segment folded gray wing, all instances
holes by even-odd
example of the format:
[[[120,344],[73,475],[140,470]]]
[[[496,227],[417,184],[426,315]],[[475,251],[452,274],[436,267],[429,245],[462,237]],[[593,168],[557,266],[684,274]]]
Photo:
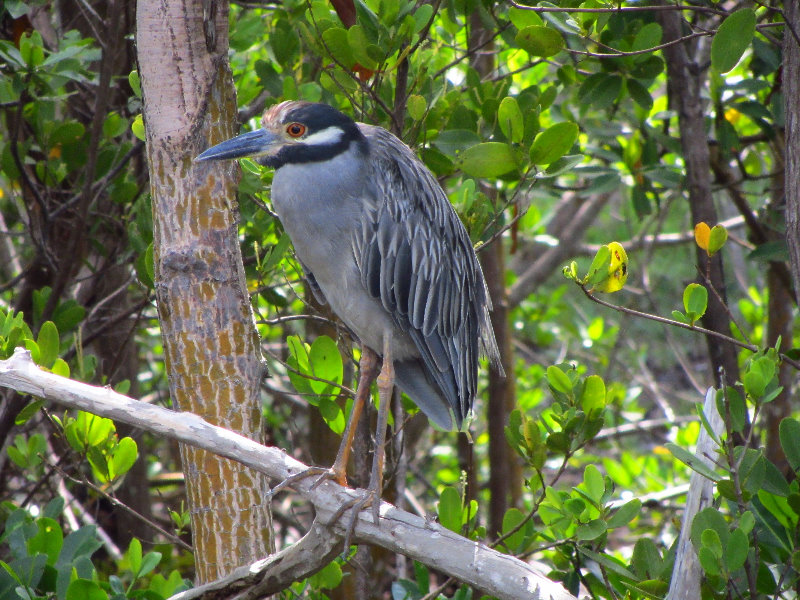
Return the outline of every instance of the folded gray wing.
[[[467,233],[438,183],[431,173],[401,141],[383,129],[360,124],[370,144],[372,197],[367,202],[367,212],[353,244],[363,284],[373,297],[378,298],[397,323],[415,342],[430,377],[441,389],[460,423],[471,407],[476,392],[478,359],[481,351],[497,362],[498,352],[489,320],[490,302],[481,270]]]

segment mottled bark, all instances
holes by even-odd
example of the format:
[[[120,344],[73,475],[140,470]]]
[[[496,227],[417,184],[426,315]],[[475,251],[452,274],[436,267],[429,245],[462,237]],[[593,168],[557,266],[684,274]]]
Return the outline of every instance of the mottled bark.
[[[231,163],[194,163],[192,159],[206,147],[235,135],[236,95],[227,60],[228,3],[140,0],[137,9],[137,49],[141,76],[154,221],[154,261],[157,299],[172,400],[180,411],[191,411],[207,420],[260,442],[262,438],[262,422],[258,391],[264,368],[244,275],[238,242],[235,197],[238,167]],[[234,568],[270,554],[272,546],[268,480],[264,475],[194,447],[182,446],[181,453],[191,514],[198,582],[205,582],[224,576]]]

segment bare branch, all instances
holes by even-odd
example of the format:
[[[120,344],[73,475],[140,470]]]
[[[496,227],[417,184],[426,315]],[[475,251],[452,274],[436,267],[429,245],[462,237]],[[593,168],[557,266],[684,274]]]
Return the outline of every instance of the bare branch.
[[[9,360],[0,361],[0,385],[74,408],[130,424],[167,438],[176,440],[236,461],[279,481],[307,471],[309,467],[276,448],[263,446],[250,439],[209,423],[194,414],[176,412],[135,400],[114,391],[74,381],[41,370],[33,363],[27,350],[18,348]],[[355,519],[352,539],[356,542],[373,544],[405,555],[503,600],[577,600],[560,585],[548,579],[528,564],[512,556],[505,555],[456,534],[433,522],[401,510],[386,502],[381,502],[379,524],[375,524],[368,512],[361,513]],[[328,479],[319,483],[311,476],[294,482],[293,487],[302,497],[313,504],[317,514],[317,522],[339,543],[347,533],[350,518],[334,519],[338,511],[361,498],[361,491],[343,487]]]
[[[330,534],[329,529],[315,521],[305,536],[297,542],[275,554],[249,565],[237,568],[228,576],[172,596],[170,600],[194,600],[198,599],[211,600],[233,599],[238,600],[257,600],[281,591],[295,581],[304,579],[323,569],[341,550],[342,539]]]

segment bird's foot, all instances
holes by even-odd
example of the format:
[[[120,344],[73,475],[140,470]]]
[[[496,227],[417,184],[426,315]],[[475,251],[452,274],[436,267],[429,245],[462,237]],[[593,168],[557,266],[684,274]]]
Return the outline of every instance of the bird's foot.
[[[332,480],[344,486],[348,485],[347,484],[345,473],[339,473],[335,470],[331,468],[317,467],[312,466],[283,480],[271,490],[273,495],[284,488],[290,488],[299,482],[308,478],[316,476],[317,480],[312,484],[311,489],[313,490],[326,480]]]
[[[379,511],[381,499],[375,490],[369,489],[364,490],[359,490],[362,495],[353,498],[344,503],[334,514],[331,520],[334,523],[341,519],[346,512],[350,511],[350,519],[345,532],[344,541],[344,557],[346,557],[360,512],[367,507],[372,506],[374,523],[378,526],[380,515]]]

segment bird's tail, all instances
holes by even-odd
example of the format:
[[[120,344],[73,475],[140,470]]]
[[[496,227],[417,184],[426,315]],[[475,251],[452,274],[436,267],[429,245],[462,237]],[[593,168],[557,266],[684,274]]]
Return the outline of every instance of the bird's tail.
[[[449,402],[447,396],[436,383],[431,380],[422,360],[412,360],[398,361],[394,363],[395,375],[395,382],[417,405],[436,424],[446,430],[450,430],[461,427],[462,416]],[[453,381],[452,390],[448,390],[453,398],[457,398],[457,392]]]

